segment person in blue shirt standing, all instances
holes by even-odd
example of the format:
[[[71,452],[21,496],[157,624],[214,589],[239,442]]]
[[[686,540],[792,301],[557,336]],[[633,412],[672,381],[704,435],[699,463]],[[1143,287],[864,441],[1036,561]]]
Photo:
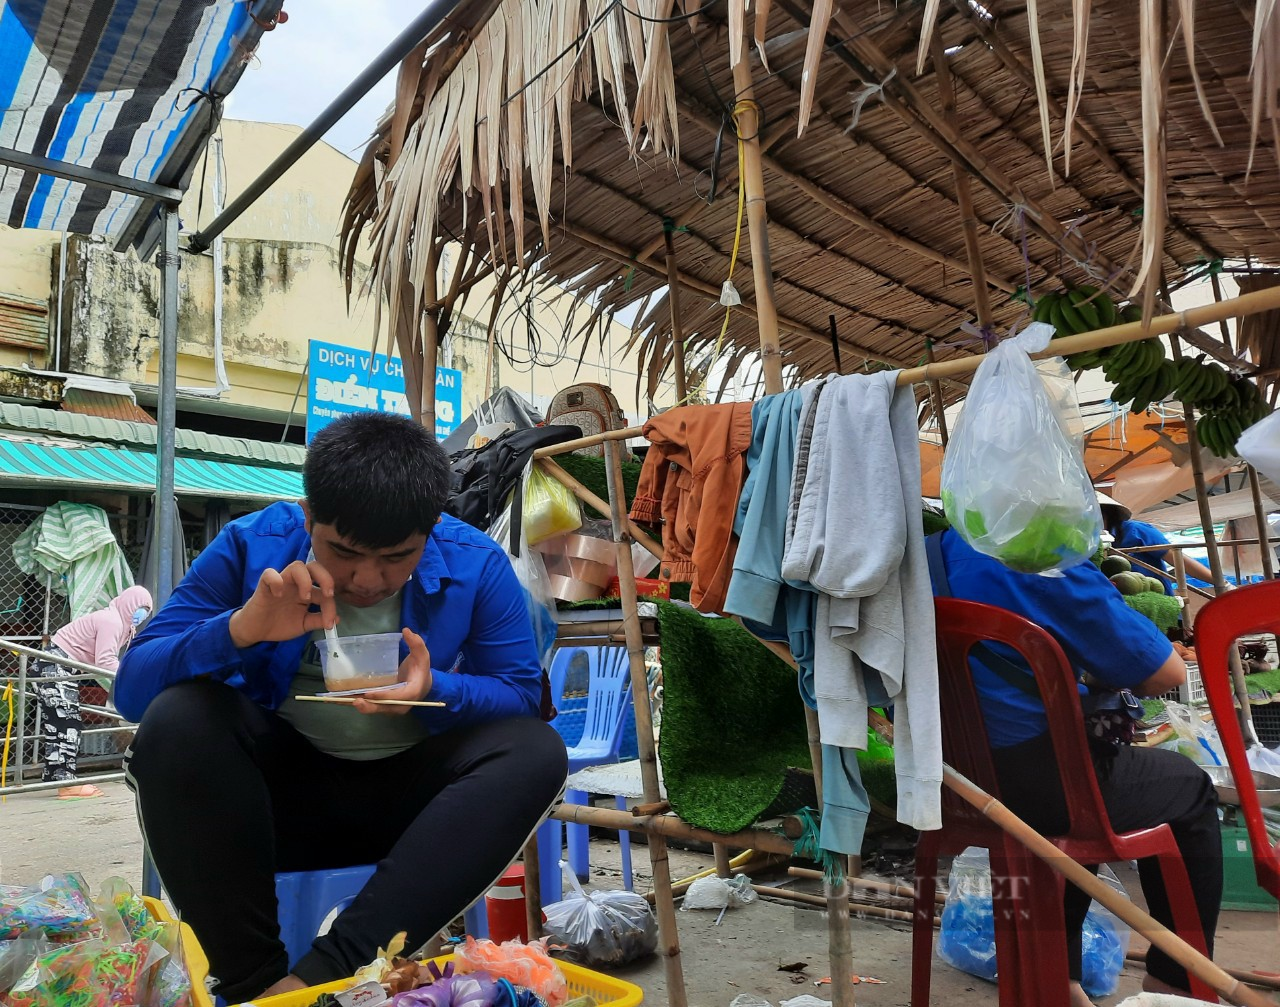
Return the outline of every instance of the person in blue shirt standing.
[[[337,420],[314,437],[304,464],[305,501],[277,504],[229,524],[202,554],[124,656],[113,694],[120,713],[140,724],[125,763],[149,849],[173,904],[198,935],[223,1000],[234,1003],[350,976],[402,929],[415,949],[464,911],[505,869],[562,791],[567,768],[565,747],[555,730],[538,718],[542,674],[522,588],[503,549],[479,531],[443,513],[451,480],[446,455],[427,430],[399,416],[365,413]],[[377,864],[367,885],[302,959],[291,963],[278,936],[274,873]],[[401,632],[403,657],[394,691],[366,693],[351,706],[295,700],[325,691],[316,644],[334,626],[340,635]],[[376,698],[441,701],[443,709],[374,705]]]
[[[1169,571],[1169,565],[1166,561],[1171,543],[1162,531],[1151,524],[1133,519],[1131,510],[1105,494],[1097,493],[1105,528],[1114,538],[1114,548],[1125,549],[1146,546],[1166,546],[1163,550],[1154,549],[1134,554],[1136,558],[1161,571]],[[1208,583],[1213,584],[1212,572],[1204,565],[1184,554],[1184,566],[1188,574]],[[1164,582],[1166,594],[1174,594],[1174,583],[1170,577],[1163,574],[1158,578]]]
[[[1057,640],[1080,677],[1087,674],[1108,688],[1129,688],[1139,696],[1156,696],[1185,682],[1186,666],[1151,621],[1128,607],[1104,574],[1089,561],[1051,577],[1016,572],[974,549],[951,529],[929,544],[934,593],[1004,608],[1038,624]],[[1122,745],[1111,757],[1095,758],[1099,788],[1114,831],[1123,832],[1169,824],[1188,873],[1211,956],[1223,889],[1222,856],[1215,791],[1207,774],[1183,755],[1171,751]],[[1035,690],[1032,670],[1017,652],[992,642],[989,662],[969,658],[1004,804],[1043,835],[1066,835],[1070,826],[1044,707]],[[1081,988],[1082,930],[1090,899],[1069,883],[1064,897],[1073,1007],[1084,1007],[1091,1003]],[[1153,946],[1147,954],[1145,991],[1188,994],[1189,982],[1184,968]],[[1157,863],[1146,859],[1139,863],[1140,880],[1151,914],[1166,927],[1175,927]],[[1025,673],[1032,688],[1024,689],[1011,677]]]

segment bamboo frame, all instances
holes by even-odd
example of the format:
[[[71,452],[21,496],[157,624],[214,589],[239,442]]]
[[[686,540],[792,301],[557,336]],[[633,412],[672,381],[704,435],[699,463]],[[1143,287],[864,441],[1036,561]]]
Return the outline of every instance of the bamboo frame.
[[[1259,545],[1264,578],[1269,581],[1275,578],[1275,573],[1273,559],[1274,554],[1263,505],[1259,480],[1256,469],[1251,465],[1246,465],[1254,507],[1255,520],[1258,526]]]
[[[606,472],[621,598],[636,725],[638,751],[645,802],[655,802],[661,799],[643,641],[638,613],[638,602],[627,521],[624,516],[624,494],[620,450],[615,440],[605,443]],[[663,958],[669,1004],[673,1007],[688,1007],[671,885],[670,863],[665,838],[652,833],[647,844],[657,897],[655,901],[659,934],[659,952]]]
[[[663,234],[665,249],[665,262],[668,279],[668,299],[671,323],[672,359],[676,396],[678,403],[685,403],[688,397],[682,313],[680,301],[680,285],[676,278],[678,273],[673,231],[674,222],[664,221]]]

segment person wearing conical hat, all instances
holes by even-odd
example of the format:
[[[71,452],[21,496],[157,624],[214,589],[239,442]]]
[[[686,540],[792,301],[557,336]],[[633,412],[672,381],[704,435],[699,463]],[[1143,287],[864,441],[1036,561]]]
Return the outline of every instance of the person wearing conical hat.
[[[1165,573],[1170,569],[1166,561],[1171,543],[1162,531],[1151,524],[1133,519],[1131,509],[1101,491],[1096,491],[1106,531],[1113,536],[1115,549],[1126,549],[1145,546],[1166,546],[1164,550],[1153,550],[1137,553],[1137,559]],[[1211,584],[1213,580],[1211,569],[1184,554],[1184,564],[1187,574]],[[1162,574],[1160,578],[1165,585],[1166,594],[1173,594],[1173,582],[1171,577]]]

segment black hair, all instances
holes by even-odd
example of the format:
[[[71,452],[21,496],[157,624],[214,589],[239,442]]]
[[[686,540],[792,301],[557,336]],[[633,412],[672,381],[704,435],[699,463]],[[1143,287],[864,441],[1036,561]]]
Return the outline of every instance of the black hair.
[[[450,470],[447,456],[432,434],[419,424],[398,414],[356,413],[329,424],[312,439],[303,466],[303,486],[312,521],[332,525],[340,535],[357,545],[376,550],[396,546],[417,532],[429,536],[449,497]]]

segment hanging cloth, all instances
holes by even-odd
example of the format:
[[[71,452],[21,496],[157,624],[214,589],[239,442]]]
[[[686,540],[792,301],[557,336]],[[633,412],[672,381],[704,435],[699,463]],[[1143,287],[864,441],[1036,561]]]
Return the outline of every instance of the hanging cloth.
[[[134,583],[133,576],[102,509],[95,506],[63,501],[48,508],[15,541],[12,547],[13,558],[22,572],[36,577],[44,586],[69,599],[71,620],[103,608]]]

